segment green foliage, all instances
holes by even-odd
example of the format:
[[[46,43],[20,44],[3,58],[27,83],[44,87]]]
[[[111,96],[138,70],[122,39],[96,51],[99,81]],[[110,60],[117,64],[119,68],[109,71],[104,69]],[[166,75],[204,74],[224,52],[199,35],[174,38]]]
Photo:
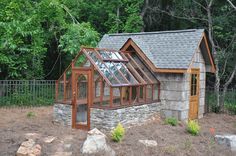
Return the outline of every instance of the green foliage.
[[[225,107],[231,114],[236,115],[236,100],[235,103],[231,103],[225,102]]]
[[[166,118],[165,120],[165,124],[168,124],[172,126],[176,126],[178,124],[178,120],[174,117],[169,117],[171,118]]]
[[[73,24],[69,25],[67,30],[65,34],[60,38],[60,43],[59,47],[65,52],[67,52],[75,55],[76,54],[77,54],[80,49],[81,46],[90,46],[94,47],[96,46],[99,39],[99,34],[91,27],[90,23],[83,23],[79,24]]]
[[[59,41],[62,41],[62,46],[61,50],[65,52],[65,58],[70,57],[72,53],[76,53],[81,45],[94,46],[97,44],[99,34],[93,29],[89,23],[74,24],[79,22],[71,15],[70,10],[65,3],[70,3],[59,0],[46,0],[34,1],[14,0],[10,1],[6,0],[1,0],[0,5],[1,12],[0,13],[0,57],[1,75],[0,79],[43,79],[45,71],[47,74],[51,69],[55,61],[55,56],[60,55],[60,49],[58,49]],[[63,59],[59,67],[68,65],[67,59]],[[56,71],[58,66],[57,65],[55,69]]]
[[[200,131],[200,127],[197,121],[191,120],[189,122],[188,120],[187,126],[187,130],[190,134],[194,135],[198,135]]]
[[[122,139],[125,133],[125,130],[121,124],[119,123],[115,129],[113,130],[112,130],[111,134],[112,140],[116,142],[120,142]]]
[[[28,117],[26,118],[32,118],[36,116],[34,112],[28,112],[26,116]]]
[[[230,89],[225,93],[224,106],[225,110],[227,110],[232,114],[236,114],[236,94],[234,89],[230,90]],[[207,108],[209,112],[213,112],[218,113],[220,112],[220,108],[221,107],[217,106],[216,98],[216,94],[213,89],[211,90],[207,90],[206,93],[206,104],[208,108]],[[223,93],[221,90],[220,95],[224,94]]]
[[[23,84],[14,86],[9,85],[5,93],[5,96],[1,96],[0,99],[0,107],[4,107],[21,106],[46,106],[51,105],[54,103],[55,95],[55,88],[52,86],[46,87],[46,85],[39,85],[33,86],[26,83]]]

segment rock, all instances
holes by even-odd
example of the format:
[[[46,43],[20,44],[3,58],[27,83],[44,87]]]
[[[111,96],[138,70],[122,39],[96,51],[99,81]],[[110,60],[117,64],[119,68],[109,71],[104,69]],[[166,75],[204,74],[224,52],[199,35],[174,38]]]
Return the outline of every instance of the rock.
[[[29,139],[26,141],[22,142],[21,146],[24,147],[28,148],[32,148],[34,146],[35,142],[33,139]]]
[[[88,130],[88,135],[100,135],[105,137],[106,139],[106,135],[104,134],[96,128],[93,129],[89,131]]]
[[[34,139],[32,140],[38,139],[42,136],[41,135],[37,133],[26,133],[25,136],[26,139]]]
[[[81,150],[82,154],[90,155],[101,154],[105,156],[115,156],[115,152],[111,147],[107,145],[106,140],[106,135],[101,132],[97,129],[96,128],[88,132],[87,138],[84,143]]]
[[[57,152],[53,155],[51,156],[72,156],[72,152]]]
[[[236,151],[236,135],[217,135],[215,136],[215,140],[216,140],[218,144],[228,146],[226,147],[230,147],[231,151]]]
[[[138,141],[148,147],[153,147],[157,146],[157,142],[154,140],[140,140]]]
[[[28,140],[23,142],[19,148],[16,153],[16,156],[40,156],[41,154],[41,146],[39,144],[35,145],[35,141],[31,139]]]
[[[46,137],[42,140],[46,143],[50,143],[52,142],[57,138],[53,136],[49,136],[47,137]]]
[[[20,146],[16,153],[16,156],[27,156],[29,152],[28,148],[21,146]]]
[[[32,156],[34,155],[35,156],[40,156],[41,154],[41,146],[38,144],[36,145],[31,149],[30,154],[32,154]]]
[[[65,143],[64,148],[69,149],[71,148],[71,144],[66,144]]]

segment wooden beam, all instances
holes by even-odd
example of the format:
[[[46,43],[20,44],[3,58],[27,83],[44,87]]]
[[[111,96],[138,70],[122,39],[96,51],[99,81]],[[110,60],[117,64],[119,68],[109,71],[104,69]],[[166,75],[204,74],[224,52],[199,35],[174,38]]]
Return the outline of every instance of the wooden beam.
[[[147,102],[147,86],[146,84],[143,88],[144,96],[144,101]]]
[[[161,69],[159,68],[155,70],[156,72],[163,73],[186,73],[187,71],[187,69]]]
[[[114,88],[110,87],[110,108],[114,107],[113,106],[113,89]]]
[[[64,88],[63,92],[64,90],[63,95],[64,97],[63,98],[65,103],[66,99],[66,73],[64,71],[63,78],[63,84],[64,85],[63,88],[64,86],[63,90]]]
[[[55,89],[55,101],[58,101],[58,80],[56,80],[55,86],[56,84]]]
[[[154,84],[150,85],[152,86],[152,95],[151,100],[154,100]]]
[[[143,52],[136,44],[132,39],[129,39],[123,46],[120,50],[125,50],[125,51],[130,47],[128,46],[132,46],[137,53],[143,60],[151,69],[154,73],[156,68],[156,67],[150,60]]]
[[[131,61],[132,62],[135,64],[142,73],[146,78],[146,80],[147,78],[149,82],[152,83],[154,83],[152,81],[146,74],[138,64],[128,53],[127,55],[128,57]]]
[[[137,89],[137,102],[139,102],[140,98],[140,86],[138,86]]]
[[[90,103],[92,107],[93,103],[93,99],[95,98],[94,94],[95,96],[95,89],[94,91],[95,87],[94,89],[95,84],[94,77],[94,67],[91,63],[91,77],[90,75],[91,79],[90,77],[90,82],[87,83],[90,83],[91,87],[90,88],[91,94],[90,92],[90,97],[88,98],[91,98],[91,103]]]
[[[103,102],[104,90],[103,79],[101,77],[100,86],[100,105],[101,107]]]
[[[212,55],[210,51],[208,43],[206,38],[205,31],[203,37],[203,38],[206,45],[207,51],[210,61],[210,62],[212,66],[212,73],[215,73],[216,70],[215,65],[213,60]]]
[[[120,103],[122,107],[123,103],[123,87],[120,87],[120,97],[121,103]]]
[[[129,87],[129,103],[131,106],[132,98],[132,87]]]

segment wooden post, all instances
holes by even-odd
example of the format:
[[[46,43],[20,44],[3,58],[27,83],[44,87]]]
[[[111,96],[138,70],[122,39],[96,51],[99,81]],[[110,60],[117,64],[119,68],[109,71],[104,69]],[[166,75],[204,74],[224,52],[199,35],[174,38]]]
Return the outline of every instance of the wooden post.
[[[123,103],[123,87],[120,87],[120,99],[121,103],[120,103],[122,107]]]
[[[144,93],[144,100],[146,103],[147,99],[147,85],[145,85],[143,89]]]
[[[139,102],[140,98],[140,86],[138,86],[137,89],[137,102]]]
[[[56,80],[55,89],[55,101],[58,101],[58,80]]]
[[[94,82],[95,84],[94,79],[94,67],[95,66],[91,65],[92,69],[91,70],[91,75],[90,82],[87,82],[91,84],[91,94],[89,98],[91,98],[91,106],[93,106],[93,103],[95,96],[94,97],[95,93],[94,86],[95,86]]]
[[[129,103],[131,106],[132,98],[132,87],[129,87]]]
[[[152,84],[152,95],[151,100],[154,100],[154,84]]]
[[[101,76],[100,83],[100,106],[102,106],[103,101],[104,91],[103,78]]]
[[[110,108],[112,108],[113,104],[113,89],[114,88],[110,87]]]
[[[66,73],[64,71],[63,78],[63,82],[64,92],[63,96],[64,94],[64,99],[63,97],[65,103],[66,101]]]

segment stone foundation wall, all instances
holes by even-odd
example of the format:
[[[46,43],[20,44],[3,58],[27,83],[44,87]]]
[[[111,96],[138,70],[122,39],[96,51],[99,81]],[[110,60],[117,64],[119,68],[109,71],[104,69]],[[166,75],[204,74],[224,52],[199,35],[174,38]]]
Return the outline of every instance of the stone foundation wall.
[[[189,92],[188,93],[189,88],[189,84],[188,80],[184,74],[164,73],[158,73],[155,75],[160,82],[161,83],[160,88],[160,97],[161,103],[163,106],[161,111],[161,115],[163,118],[174,117],[180,120],[187,120],[188,118],[189,104],[189,100],[188,96]]]
[[[90,111],[90,123],[91,123],[90,127],[91,129],[96,127],[96,128],[100,129],[104,129],[109,130],[115,127],[119,122],[125,127],[129,126],[129,125],[141,123],[143,122],[153,115],[161,111],[161,103],[157,102],[159,103],[155,103],[140,105],[129,107],[111,110],[107,110],[95,108],[91,108]]]
[[[53,109],[53,121],[57,123],[59,123],[63,125],[71,126],[72,124],[72,106],[67,104],[65,104],[55,103]]]

